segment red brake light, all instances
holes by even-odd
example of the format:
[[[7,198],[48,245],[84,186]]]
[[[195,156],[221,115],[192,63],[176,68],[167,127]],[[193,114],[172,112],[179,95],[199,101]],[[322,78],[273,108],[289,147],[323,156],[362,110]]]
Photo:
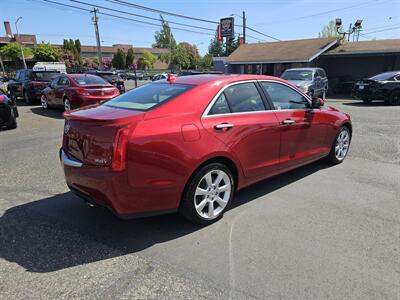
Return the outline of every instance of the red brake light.
[[[32,87],[42,86],[46,85],[42,82],[38,81],[29,81],[28,85]]]
[[[0,103],[3,103],[4,102],[4,98],[6,98],[2,95],[0,95]]]
[[[126,163],[126,150],[129,134],[129,128],[122,128],[118,130],[118,131],[115,138],[114,143],[112,166],[111,167],[113,171],[121,171],[125,169]]]
[[[90,94],[86,89],[80,88],[81,89],[77,89],[75,90],[77,94],[84,96],[89,96]]]
[[[169,73],[167,79],[167,81],[171,84],[175,82],[176,78],[174,74]]]

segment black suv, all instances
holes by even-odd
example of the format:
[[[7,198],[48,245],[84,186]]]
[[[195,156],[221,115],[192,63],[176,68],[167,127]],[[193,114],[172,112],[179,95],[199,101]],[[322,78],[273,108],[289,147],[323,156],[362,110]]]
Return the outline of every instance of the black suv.
[[[365,103],[369,103],[374,100],[384,100],[386,104],[395,105],[400,105],[400,71],[390,71],[392,72],[387,72],[376,75],[369,78],[358,81],[354,86],[353,92],[352,94],[357,98],[361,98]]]
[[[118,89],[121,94],[125,92],[125,88],[124,81],[121,76],[117,73],[112,71],[87,71],[86,74],[89,74],[96,75],[103,78],[111,84],[118,88]]]
[[[58,71],[34,71],[31,69],[23,69],[17,71],[15,78],[8,82],[8,90],[11,98],[16,99],[21,96],[27,104],[31,104],[34,100],[39,100],[41,96],[41,91],[49,84],[52,79],[60,74]]]

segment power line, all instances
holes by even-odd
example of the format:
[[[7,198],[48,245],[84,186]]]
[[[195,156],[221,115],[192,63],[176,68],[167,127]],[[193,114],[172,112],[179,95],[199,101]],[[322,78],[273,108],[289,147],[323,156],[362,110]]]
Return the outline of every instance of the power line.
[[[366,31],[371,31],[377,29],[387,28],[395,26],[399,26],[400,24],[400,23],[396,23],[396,24],[387,25],[383,26],[374,27],[363,30]]]
[[[109,16],[115,18],[126,20],[139,23],[141,24],[145,24],[158,27],[161,27],[162,25],[141,20],[130,18],[125,17],[107,13],[99,11],[98,14]],[[50,0],[40,0],[42,1],[62,6],[81,10],[89,12],[91,12],[91,10],[76,6],[58,2]],[[205,35],[211,36],[215,36],[212,34],[204,32],[195,31],[187,29],[175,27],[170,26],[171,29],[173,29],[187,32]]]
[[[381,32],[389,31],[393,30],[400,29],[400,26],[397,26],[395,27],[384,29],[372,31],[368,31],[365,33],[370,34]]]
[[[219,22],[199,18],[195,17],[187,16],[175,13],[165,11],[152,8],[127,2],[126,1],[116,0],[106,0],[106,1],[118,4],[132,7],[148,11],[155,12],[162,14],[169,15],[182,18],[198,21],[210,23],[215,24],[219,24]]]
[[[219,22],[200,18],[183,15],[156,9],[132,3],[120,0],[106,0],[106,1],[117,4],[143,10],[160,13],[160,14],[164,14],[182,18],[198,21],[210,23],[215,24],[219,24]],[[250,27],[246,26],[246,28],[253,32],[264,36],[277,41],[281,41],[278,38],[265,34],[261,32]],[[243,25],[236,24],[235,27],[243,27]]]
[[[69,0],[69,1],[92,7],[94,7],[92,6],[110,11],[111,11],[120,13],[134,16],[151,20],[162,21],[162,19],[146,16],[128,12],[115,9],[103,6],[96,4],[92,4],[90,3],[77,0]],[[217,30],[215,29],[207,28],[199,26],[191,25],[172,21],[164,20],[171,24],[179,25],[181,26],[185,26],[198,29],[206,30],[214,32]]]

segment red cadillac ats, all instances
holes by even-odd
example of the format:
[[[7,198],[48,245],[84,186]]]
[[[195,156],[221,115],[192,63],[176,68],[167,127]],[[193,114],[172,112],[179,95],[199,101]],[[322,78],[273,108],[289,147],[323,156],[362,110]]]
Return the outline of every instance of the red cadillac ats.
[[[352,131],[350,116],[324,104],[322,99],[312,99],[285,81],[274,77],[251,75],[196,75],[169,79],[147,84],[102,104],[64,113],[65,121],[63,144],[60,154],[68,187],[76,194],[90,203],[107,207],[117,215],[124,218],[177,211],[195,223],[208,224],[218,220],[228,208],[236,190],[261,180],[315,161],[324,158],[335,164],[341,163],[348,153]]]
[[[41,102],[42,107],[46,109],[52,106],[62,106],[66,111],[71,109],[100,103],[101,102],[109,100],[120,94],[118,88],[117,88],[98,76],[85,74],[64,74],[53,79],[49,86],[42,91]]]

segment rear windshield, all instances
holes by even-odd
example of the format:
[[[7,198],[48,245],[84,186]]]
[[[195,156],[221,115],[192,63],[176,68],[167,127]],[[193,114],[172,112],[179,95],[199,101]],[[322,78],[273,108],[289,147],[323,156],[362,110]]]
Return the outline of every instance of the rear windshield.
[[[374,80],[387,80],[391,78],[397,74],[396,72],[388,72],[384,73],[378,74],[374,76],[369,78],[369,79]]]
[[[193,85],[181,84],[157,83],[151,83],[132,90],[113,99],[105,103],[104,105],[112,107],[146,111],[150,109],[174,98],[182,94],[187,91],[193,87]]]
[[[311,81],[312,79],[312,71],[310,70],[293,70],[291,71],[285,71],[281,77],[282,78],[286,80],[292,80],[307,81]]]
[[[73,79],[80,85],[87,85],[102,84],[100,85],[109,84],[105,80],[100,77],[96,76],[83,76],[81,77],[74,77]]]
[[[32,80],[41,81],[50,81],[60,74],[59,72],[55,72],[43,71],[44,72],[39,71],[35,71],[31,73],[30,77]]]

